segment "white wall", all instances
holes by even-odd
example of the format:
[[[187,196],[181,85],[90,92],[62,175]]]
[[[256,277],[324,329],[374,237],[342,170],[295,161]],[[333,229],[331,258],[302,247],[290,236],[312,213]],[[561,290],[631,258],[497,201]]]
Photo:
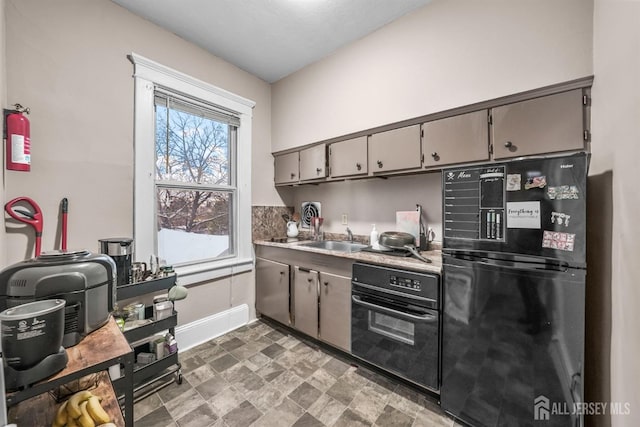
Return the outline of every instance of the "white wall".
[[[582,77],[592,74],[592,43],[593,3],[588,0],[521,0],[517,1],[435,0],[426,6],[341,49],[332,55],[275,83],[272,90],[272,148],[274,152],[452,108]],[[350,213],[352,228],[356,234],[369,234],[372,222],[391,230],[395,224],[395,211],[411,209],[421,202],[437,232],[436,240],[441,240],[441,206],[440,183],[431,176],[362,181],[303,186],[280,191],[286,202],[299,210],[301,201],[320,200],[323,204],[323,215],[328,220],[326,231],[343,233],[345,227],[339,223],[341,213]]]
[[[423,218],[426,227],[432,227],[436,234],[435,240],[442,241],[442,215],[441,174],[436,172],[411,176],[390,177],[386,179],[375,178],[371,179],[328,183],[298,187],[293,190],[292,204],[297,212],[300,212],[302,202],[315,201],[321,202],[321,215],[325,219],[323,225],[325,232],[345,234],[346,226],[341,223],[341,214],[348,214],[348,225],[354,234],[368,236],[374,223],[379,232],[396,230],[396,211],[410,211],[416,209],[416,204],[421,204],[423,208]]]
[[[640,132],[639,122],[640,112],[640,96],[638,90],[640,83],[640,2],[628,0],[596,0],[594,14],[594,74],[592,118],[593,150],[591,173],[598,174],[613,170],[613,200],[612,259],[602,261],[611,263],[612,276],[611,341],[611,400],[615,402],[630,402],[632,414],[625,416],[611,416],[611,426],[628,427],[640,425],[640,348],[640,335],[637,330],[640,323],[640,285],[640,227],[637,220],[640,209],[640,194],[637,184]]]
[[[58,206],[63,197],[69,197],[69,248],[84,248],[99,251],[98,238],[133,235],[133,66],[125,55],[133,52],[257,102],[253,116],[254,164],[264,164],[270,145],[271,123],[270,86],[265,82],[214,56],[159,27],[132,14],[109,0],[58,0],[54,2],[34,0],[5,0],[6,50],[6,104],[20,103],[31,108],[32,169],[30,173],[6,172],[6,187],[2,202],[20,195],[32,197],[44,210],[43,250],[57,248]],[[180,323],[212,314],[232,300],[221,295],[231,295],[238,289],[252,307],[253,275],[246,274],[197,287],[194,296],[181,303],[185,315],[178,316]],[[10,230],[2,244],[8,264],[33,256],[32,231]],[[272,194],[279,199],[272,185],[258,177],[253,183],[256,194]],[[237,297],[232,303],[241,303]]]
[[[494,0],[488,1],[466,0],[435,0],[426,6],[343,48],[334,54],[275,83],[272,92],[272,150],[277,151],[423,115],[585,76],[592,74],[592,41],[593,3],[589,0]]]
[[[0,0],[0,104],[6,109],[6,63],[5,42],[6,38],[5,31],[5,0]],[[6,234],[4,227],[0,227],[0,267],[5,265],[6,257],[6,247],[4,243]],[[4,177],[5,171],[4,164],[5,150],[3,144],[1,157],[3,159],[2,166],[2,170],[0,173],[0,201],[5,202],[4,189]]]

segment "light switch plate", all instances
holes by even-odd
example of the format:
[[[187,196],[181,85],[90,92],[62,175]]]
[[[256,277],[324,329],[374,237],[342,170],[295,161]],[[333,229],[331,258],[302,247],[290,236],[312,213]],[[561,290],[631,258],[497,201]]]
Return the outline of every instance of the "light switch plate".
[[[342,225],[348,225],[348,216],[345,212],[344,214],[343,212],[341,221]]]

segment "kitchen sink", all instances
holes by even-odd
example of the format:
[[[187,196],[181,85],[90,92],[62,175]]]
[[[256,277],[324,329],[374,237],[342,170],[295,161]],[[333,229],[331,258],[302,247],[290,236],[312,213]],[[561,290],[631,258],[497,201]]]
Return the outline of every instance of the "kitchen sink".
[[[330,250],[344,252],[356,252],[360,251],[368,246],[363,244],[350,242],[346,241],[338,241],[327,240],[323,241],[315,241],[301,244],[300,246],[303,246]]]

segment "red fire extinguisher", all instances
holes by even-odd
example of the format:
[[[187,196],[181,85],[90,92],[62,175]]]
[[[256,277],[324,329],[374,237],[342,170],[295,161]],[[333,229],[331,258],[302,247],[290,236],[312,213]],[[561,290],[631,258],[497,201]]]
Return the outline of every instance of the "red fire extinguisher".
[[[31,158],[30,147],[30,125],[29,121],[24,114],[29,114],[29,108],[24,108],[19,104],[15,104],[15,110],[5,110],[6,124],[6,167],[8,170],[23,171],[30,171]]]

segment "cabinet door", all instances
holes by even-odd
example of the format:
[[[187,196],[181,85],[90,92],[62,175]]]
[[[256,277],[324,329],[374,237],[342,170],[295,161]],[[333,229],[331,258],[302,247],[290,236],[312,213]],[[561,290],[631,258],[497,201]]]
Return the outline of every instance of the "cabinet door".
[[[311,180],[324,178],[327,176],[326,161],[326,144],[320,144],[300,151],[300,180]]]
[[[286,325],[290,324],[289,306],[290,298],[289,265],[284,264],[260,258],[256,258],[256,310],[262,314]]]
[[[489,152],[488,113],[486,109],[470,113],[429,122],[423,124],[422,149],[424,156],[423,164],[425,168],[451,164],[488,160]]]
[[[528,155],[562,151],[580,150],[584,148],[584,131],[582,91],[579,89],[498,107],[492,110],[492,140],[495,159],[524,156]]]
[[[368,170],[367,157],[367,135],[361,137],[334,143],[329,146],[329,155],[330,173],[331,177],[338,177],[360,175],[366,175]]]
[[[307,335],[317,338],[318,330],[318,272],[313,270],[306,270],[296,266],[294,268],[294,327]]]
[[[320,275],[320,330],[319,328],[320,339],[330,344],[340,348],[348,352],[351,350],[351,278],[340,276],[322,272]]]
[[[421,167],[420,125],[411,126],[371,135],[369,139],[369,172],[378,173],[409,169],[416,169]]]
[[[275,184],[280,184],[297,182],[299,179],[299,153],[297,152],[275,156]]]

